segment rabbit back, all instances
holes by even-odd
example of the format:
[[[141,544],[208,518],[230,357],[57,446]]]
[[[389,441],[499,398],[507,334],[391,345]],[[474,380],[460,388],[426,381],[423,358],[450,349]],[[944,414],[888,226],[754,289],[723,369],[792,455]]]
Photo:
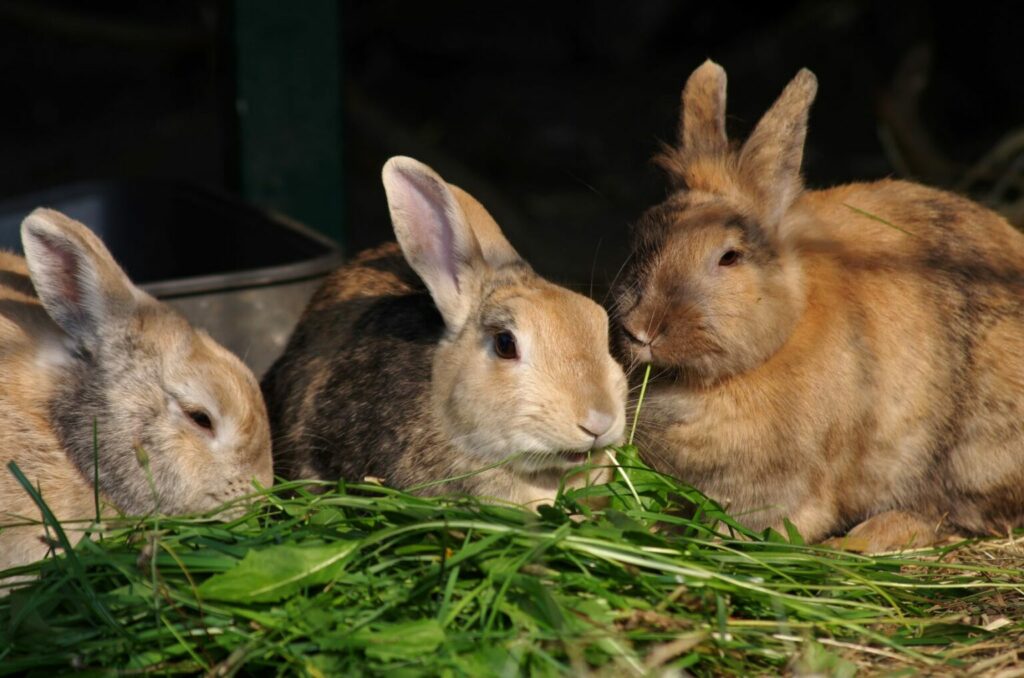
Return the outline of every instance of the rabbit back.
[[[430,419],[428,399],[434,349],[445,328],[429,295],[403,258],[398,245],[393,242],[365,252],[328,276],[311,300],[284,353],[262,380],[274,433],[275,471],[283,477],[361,480],[367,477],[385,478],[401,486],[413,484],[421,473],[407,467],[405,449],[444,449],[444,444]]]

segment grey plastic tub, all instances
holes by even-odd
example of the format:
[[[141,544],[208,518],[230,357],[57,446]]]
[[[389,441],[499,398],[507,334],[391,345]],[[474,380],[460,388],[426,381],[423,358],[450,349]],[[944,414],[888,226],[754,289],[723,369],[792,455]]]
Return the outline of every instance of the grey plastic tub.
[[[257,209],[235,199],[186,185],[154,182],[93,182],[42,191],[0,203],[0,248],[21,252],[19,229],[22,219],[37,206],[53,207],[90,226],[102,239],[136,284],[173,306],[239,356],[260,376],[280,354],[306,303],[324,275],[341,264],[341,252],[332,241],[291,220]]]

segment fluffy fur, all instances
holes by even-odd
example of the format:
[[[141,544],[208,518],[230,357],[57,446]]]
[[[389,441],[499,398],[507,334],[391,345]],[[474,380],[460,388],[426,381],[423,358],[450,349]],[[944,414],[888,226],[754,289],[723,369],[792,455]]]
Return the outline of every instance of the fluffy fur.
[[[630,362],[653,362],[656,377],[643,410],[638,443],[654,464],[696,485],[755,527],[777,526],[788,516],[811,541],[841,534],[856,525],[845,545],[873,551],[930,543],[953,533],[984,534],[1024,525],[1024,237],[995,213],[956,195],[901,181],[852,184],[821,191],[803,191],[799,172],[809,109],[817,87],[814,76],[806,69],[796,76],[739,149],[731,149],[724,132],[725,72],[709,61],[694,72],[684,89],[680,147],[667,149],[660,159],[676,189],[638,221],[631,260],[615,292],[614,319],[618,345]]]
[[[271,415],[277,472],[287,477],[361,480],[372,476],[398,488],[416,488],[425,493],[467,493],[520,503],[551,501],[564,474],[581,461],[587,451],[620,442],[624,426],[625,375],[608,351],[607,314],[593,301],[539,278],[511,247],[487,211],[464,191],[449,185],[427,167],[409,158],[392,158],[382,172],[398,243],[367,251],[328,277],[308,306],[286,350],[262,382]],[[501,358],[495,351],[495,334],[512,332],[520,355],[514,359]],[[509,465],[446,483],[422,485],[468,474],[520,453]],[[587,480],[577,473],[574,483]]]
[[[238,359],[169,308],[133,286],[100,241],[84,226],[53,210],[38,209],[22,222],[22,239],[27,259],[0,251],[0,463],[0,523],[11,524],[40,519],[39,510],[5,467],[14,460],[62,521],[94,517],[94,446],[97,450],[102,500],[111,508],[128,514],[196,512],[250,492],[254,477],[267,486],[272,482],[269,425],[255,377]],[[0,530],[0,569],[34,560],[47,553],[43,528],[37,525]],[[147,458],[156,494],[138,457]]]

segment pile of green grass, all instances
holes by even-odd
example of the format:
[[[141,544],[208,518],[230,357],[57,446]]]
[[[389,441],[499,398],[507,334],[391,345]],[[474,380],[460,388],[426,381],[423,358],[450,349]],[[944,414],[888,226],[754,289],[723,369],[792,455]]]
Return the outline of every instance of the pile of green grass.
[[[1024,635],[1020,612],[1024,607],[1020,569],[953,559],[954,547],[902,557],[865,557],[802,544],[799,534],[751,533],[694,490],[647,470],[626,447],[613,483],[563,493],[555,504],[537,512],[458,498],[421,498],[373,485],[282,485],[227,523],[208,516],[107,521],[101,538],[86,539],[66,553],[12,572],[37,578],[0,599],[0,674],[46,675],[73,670],[99,675],[111,672],[242,674],[539,675],[610,673],[645,675],[674,670],[700,675],[800,672],[852,675],[861,664],[943,671],[972,665],[980,657],[1005,659]],[[55,543],[67,538],[52,516],[46,523]],[[599,498],[607,503],[601,510],[587,508]]]

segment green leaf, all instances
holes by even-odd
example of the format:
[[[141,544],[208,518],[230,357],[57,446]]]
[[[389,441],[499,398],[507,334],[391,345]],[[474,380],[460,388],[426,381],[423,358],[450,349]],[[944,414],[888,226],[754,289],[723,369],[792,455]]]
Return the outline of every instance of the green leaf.
[[[336,542],[327,545],[309,546],[282,545],[249,552],[235,568],[210,578],[199,587],[198,592],[202,598],[238,602],[274,602],[294,593],[304,587],[326,583],[334,579],[343,570],[347,557],[358,547],[356,542]]]
[[[646,533],[647,529],[644,525],[622,512],[612,508],[605,510],[605,516],[615,527],[624,532]]]
[[[445,640],[445,633],[437,619],[426,619],[409,622],[393,624],[373,630],[367,629],[359,631],[351,637],[351,645],[362,646],[367,656],[380,661],[411,660],[421,659],[426,655],[437,650]]]
[[[516,595],[514,598],[518,607],[532,617],[536,619],[545,627],[560,631],[566,626],[566,618],[562,607],[543,583],[530,576],[518,576],[515,580],[525,595]]]
[[[803,545],[806,543],[796,526],[787,518],[783,518],[783,522],[790,544]]]

